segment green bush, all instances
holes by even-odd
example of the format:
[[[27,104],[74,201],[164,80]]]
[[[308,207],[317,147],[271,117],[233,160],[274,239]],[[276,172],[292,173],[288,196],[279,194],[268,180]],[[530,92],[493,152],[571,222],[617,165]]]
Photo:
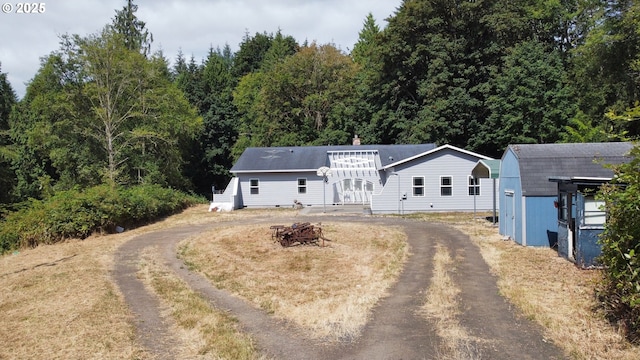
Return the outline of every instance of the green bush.
[[[634,343],[640,343],[640,156],[640,149],[636,146],[632,151],[632,159],[630,163],[620,166],[616,171],[616,177],[611,185],[604,186],[601,193],[607,205],[607,219],[604,232],[600,240],[602,251],[599,261],[604,266],[603,277],[598,289],[598,298],[609,320],[620,327],[630,341]]]
[[[201,203],[203,199],[174,190],[154,185],[144,185],[127,188],[115,188],[104,185],[82,190],[73,190],[61,191],[43,201],[30,200],[21,210],[8,214],[0,223],[0,252],[6,252],[15,249],[53,243],[69,238],[85,238],[95,232],[113,233],[118,225],[127,228],[138,226],[178,212],[196,203]]]

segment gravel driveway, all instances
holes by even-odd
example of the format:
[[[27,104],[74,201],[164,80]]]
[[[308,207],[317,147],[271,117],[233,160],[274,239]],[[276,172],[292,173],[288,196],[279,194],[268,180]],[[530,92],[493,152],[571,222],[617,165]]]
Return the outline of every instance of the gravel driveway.
[[[144,285],[136,276],[140,255],[147,246],[158,246],[162,248],[167,265],[194,290],[202,294],[216,307],[231,312],[238,320],[244,330],[255,339],[258,349],[267,356],[278,359],[449,359],[448,354],[443,354],[434,324],[417,314],[430,283],[435,245],[440,244],[459,257],[454,275],[454,281],[461,290],[459,303],[463,312],[458,320],[474,340],[472,346],[479,359],[563,359],[563,353],[542,335],[541,328],[521,316],[499,293],[495,278],[482,258],[479,249],[464,234],[445,225],[405,219],[365,216],[361,214],[352,216],[330,216],[331,222],[357,222],[401,226],[406,232],[411,249],[411,254],[398,280],[389,291],[390,295],[382,300],[373,310],[371,318],[359,338],[340,344],[325,344],[299,337],[294,329],[233,296],[212,286],[204,277],[188,271],[182,262],[176,258],[176,246],[181,240],[216,227],[247,223],[239,221],[167,229],[139,236],[122,245],[116,252],[113,277],[135,317],[139,340],[157,359],[174,359],[176,342],[172,337],[168,326],[161,317],[157,299],[145,290]],[[304,220],[311,222],[330,221],[326,217],[307,215]],[[273,223],[274,217],[253,219],[249,223]],[[299,221],[299,218],[278,218],[283,223]]]

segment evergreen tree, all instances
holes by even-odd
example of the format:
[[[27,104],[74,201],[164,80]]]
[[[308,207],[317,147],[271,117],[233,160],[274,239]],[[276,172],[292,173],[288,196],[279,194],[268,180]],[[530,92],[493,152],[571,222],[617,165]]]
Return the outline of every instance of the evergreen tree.
[[[495,94],[488,97],[488,107],[490,111],[483,137],[477,139],[480,143],[475,146],[494,156],[499,156],[493,149],[503,149],[513,143],[554,143],[560,140],[562,131],[575,112],[573,95],[567,83],[567,76],[559,51],[549,49],[545,44],[535,41],[529,41],[518,44],[505,58],[501,71],[495,78]]]
[[[116,11],[116,15],[112,20],[112,27],[115,32],[122,35],[123,40],[127,49],[140,52],[145,55],[149,55],[151,50],[151,44],[153,41],[153,36],[145,27],[145,23],[135,16],[139,6],[135,4],[133,0],[127,0],[126,5],[120,10]]]
[[[9,128],[9,118],[13,107],[17,101],[15,93],[8,80],[6,74],[1,72],[1,62],[0,64],[0,206],[11,202],[12,198],[11,194],[16,182],[15,175],[11,168],[11,159],[14,158],[10,145],[11,145],[8,132]]]

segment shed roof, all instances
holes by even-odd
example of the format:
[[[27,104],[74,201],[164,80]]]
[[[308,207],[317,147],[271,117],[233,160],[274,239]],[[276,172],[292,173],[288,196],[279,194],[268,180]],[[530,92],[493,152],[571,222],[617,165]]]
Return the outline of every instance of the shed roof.
[[[266,172],[284,172],[315,171],[322,166],[330,166],[327,153],[338,151],[374,151],[378,153],[381,167],[384,167],[399,160],[410,158],[436,148],[436,144],[424,144],[406,145],[350,145],[286,147],[254,147],[246,149],[231,169],[231,173]]]
[[[519,163],[522,192],[524,196],[551,196],[557,193],[557,184],[549,182],[549,178],[560,177],[593,177],[610,178],[614,175],[612,170],[603,165],[608,164],[621,164],[629,161],[629,152],[634,144],[627,142],[613,142],[609,143],[577,143],[555,144],[511,144],[505,152],[512,151],[517,158]]]

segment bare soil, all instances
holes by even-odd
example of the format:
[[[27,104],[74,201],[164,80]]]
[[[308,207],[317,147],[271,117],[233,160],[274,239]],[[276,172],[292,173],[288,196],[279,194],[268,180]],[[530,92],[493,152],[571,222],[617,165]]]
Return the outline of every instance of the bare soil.
[[[406,232],[411,254],[398,280],[389,290],[390,295],[378,303],[359,337],[336,343],[327,343],[307,338],[293,325],[278,320],[227,292],[216,288],[206,279],[197,273],[189,271],[183,262],[177,258],[177,243],[186,238],[222,226],[275,222],[274,217],[185,226],[160,230],[133,238],[116,250],[113,277],[134,315],[138,339],[153,357],[159,359],[173,359],[177,357],[174,351],[176,342],[171,333],[171,325],[163,318],[158,300],[147,291],[137,275],[139,259],[144,249],[152,246],[161,248],[168,266],[194,290],[206,297],[216,308],[225,309],[237,318],[243,330],[252,336],[261,352],[267,357],[277,359],[446,359],[451,358],[436,333],[437,324],[424,318],[420,313],[431,278],[434,252],[437,244],[446,247],[456,260],[454,281],[461,290],[458,301],[462,311],[459,320],[471,337],[470,358],[497,359],[561,359],[565,356],[551,341],[543,337],[541,328],[525,318],[499,294],[495,278],[484,261],[477,246],[459,231],[445,225],[407,219],[364,216],[332,216],[331,221],[368,223],[401,227]],[[304,220],[312,222],[323,221],[322,217],[309,216]],[[276,221],[284,223],[300,220],[282,217]]]

